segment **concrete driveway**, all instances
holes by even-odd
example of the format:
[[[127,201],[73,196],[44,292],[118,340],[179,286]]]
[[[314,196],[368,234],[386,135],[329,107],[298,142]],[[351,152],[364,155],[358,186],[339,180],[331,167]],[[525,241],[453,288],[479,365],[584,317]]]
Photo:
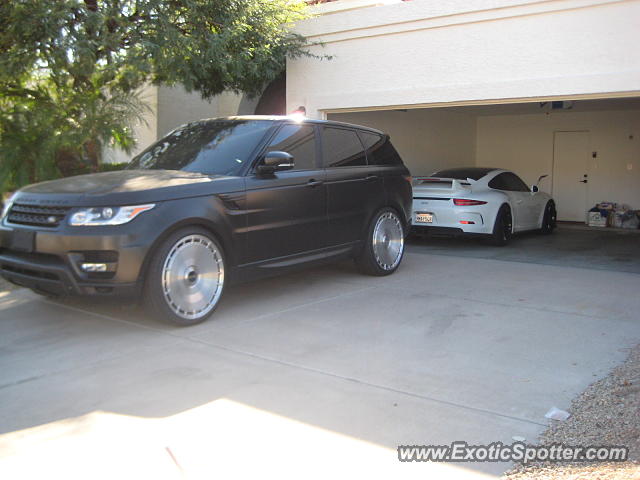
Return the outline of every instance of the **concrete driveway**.
[[[447,444],[458,439],[473,444],[511,441],[514,435],[533,441],[549,422],[543,416],[551,406],[567,409],[573,396],[625,358],[628,348],[640,341],[640,276],[634,273],[435,254],[408,252],[399,272],[388,278],[363,277],[347,262],[230,289],[214,317],[204,324],[182,329],[158,324],[133,307],[47,300],[23,290],[0,294],[0,476],[7,478],[25,478],[62,468],[69,476],[161,478],[199,477],[247,478],[248,474],[321,478],[370,475],[462,478],[494,476],[508,468],[507,463],[400,464],[395,448],[399,445]]]

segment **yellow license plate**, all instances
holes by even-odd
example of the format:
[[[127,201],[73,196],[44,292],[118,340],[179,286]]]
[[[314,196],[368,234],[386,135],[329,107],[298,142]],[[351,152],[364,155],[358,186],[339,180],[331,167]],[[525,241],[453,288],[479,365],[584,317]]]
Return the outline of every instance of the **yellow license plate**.
[[[433,214],[431,213],[416,213],[416,223],[432,223],[433,221]]]

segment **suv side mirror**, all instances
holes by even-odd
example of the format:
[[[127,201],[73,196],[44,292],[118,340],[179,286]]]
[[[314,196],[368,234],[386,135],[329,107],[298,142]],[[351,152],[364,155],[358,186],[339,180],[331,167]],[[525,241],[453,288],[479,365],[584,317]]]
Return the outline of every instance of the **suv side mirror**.
[[[539,190],[539,189],[537,185],[533,185],[531,188],[531,192],[533,193],[537,193]]]
[[[271,151],[266,153],[261,163],[257,168],[258,173],[265,174],[271,174],[277,171],[288,170],[292,169],[294,166],[294,157],[289,153],[282,151]]]

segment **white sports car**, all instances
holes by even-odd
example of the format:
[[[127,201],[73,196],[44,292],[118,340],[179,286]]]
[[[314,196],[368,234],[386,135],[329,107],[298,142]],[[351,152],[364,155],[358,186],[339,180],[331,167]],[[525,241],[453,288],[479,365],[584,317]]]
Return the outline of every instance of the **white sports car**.
[[[530,230],[539,230],[543,233],[551,233],[556,226],[556,210],[554,201],[550,195],[539,191],[537,184],[529,188],[515,173],[506,170],[493,168],[468,167],[441,170],[428,177],[414,177],[412,230],[417,233],[471,234],[488,236],[495,245],[506,245],[513,233]],[[539,181],[547,175],[539,177]]]

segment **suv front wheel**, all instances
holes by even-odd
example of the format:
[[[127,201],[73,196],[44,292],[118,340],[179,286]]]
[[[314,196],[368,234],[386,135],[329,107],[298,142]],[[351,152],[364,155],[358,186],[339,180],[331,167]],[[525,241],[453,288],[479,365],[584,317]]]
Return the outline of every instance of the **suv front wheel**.
[[[358,268],[365,274],[380,276],[389,275],[397,269],[402,259],[404,251],[404,230],[402,222],[395,211],[390,208],[384,208],[375,215],[370,223],[360,251],[355,258]]]
[[[172,323],[182,326],[186,326],[200,323],[212,314],[220,300],[225,283],[225,262],[223,250],[209,232],[199,227],[189,227],[176,231],[164,240],[153,256],[147,272],[145,284],[145,303],[150,313]]]

